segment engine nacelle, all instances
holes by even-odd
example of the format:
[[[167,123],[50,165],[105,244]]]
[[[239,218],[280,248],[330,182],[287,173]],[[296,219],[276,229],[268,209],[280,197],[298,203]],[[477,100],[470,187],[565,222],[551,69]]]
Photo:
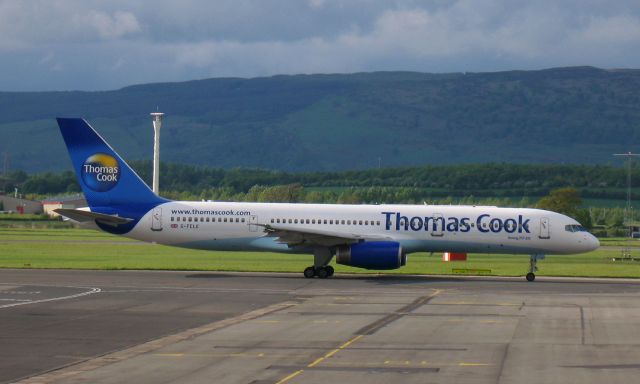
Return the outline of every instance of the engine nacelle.
[[[339,264],[374,270],[383,270],[396,269],[406,264],[406,257],[400,244],[396,242],[382,241],[373,241],[371,242],[363,242],[355,244],[338,247],[336,253],[336,262]]]

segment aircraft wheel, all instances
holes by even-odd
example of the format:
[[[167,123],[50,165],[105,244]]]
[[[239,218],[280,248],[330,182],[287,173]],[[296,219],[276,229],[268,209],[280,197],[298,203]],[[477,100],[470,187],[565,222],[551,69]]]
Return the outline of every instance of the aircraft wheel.
[[[535,274],[531,272],[529,272],[526,276],[527,281],[531,282],[535,280]]]
[[[316,273],[316,271],[314,267],[308,267],[304,270],[304,274],[305,278],[311,278],[315,277]]]
[[[330,277],[334,275],[334,268],[331,266],[327,266],[325,267],[328,273],[328,277]]]
[[[326,267],[319,267],[316,271],[317,276],[322,279],[326,278],[329,276],[329,272]]]

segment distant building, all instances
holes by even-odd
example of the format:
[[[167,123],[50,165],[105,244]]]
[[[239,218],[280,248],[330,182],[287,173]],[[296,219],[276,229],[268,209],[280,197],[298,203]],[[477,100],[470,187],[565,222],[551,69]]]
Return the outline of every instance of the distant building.
[[[60,215],[53,211],[61,208],[68,209],[73,209],[82,207],[86,207],[88,205],[85,198],[80,193],[75,195],[63,196],[59,196],[46,199],[42,201],[42,208],[45,213],[52,217],[56,217]]]
[[[1,208],[0,211],[13,213],[34,214],[39,214],[43,213],[42,204],[38,201],[29,200],[15,197],[7,195],[0,195],[0,204]]]

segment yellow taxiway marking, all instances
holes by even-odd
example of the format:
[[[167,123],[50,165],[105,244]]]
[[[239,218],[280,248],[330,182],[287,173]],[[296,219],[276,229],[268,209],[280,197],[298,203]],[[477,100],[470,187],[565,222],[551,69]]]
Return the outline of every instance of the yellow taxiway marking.
[[[282,384],[288,381],[304,372],[305,371],[301,369],[301,370],[296,371],[280,380],[275,384]]]
[[[419,365],[426,366],[424,365],[437,366],[452,366],[469,367],[473,367],[490,366],[491,364],[486,363],[464,362],[455,363],[447,362],[431,362],[424,360],[419,362],[407,361],[403,361],[385,360],[382,365],[389,365],[394,367],[409,366]],[[375,363],[370,363],[367,365],[378,365]],[[334,365],[341,365],[339,364],[331,364]],[[343,362],[342,365],[346,365]]]
[[[364,336],[362,335],[357,335],[337,348],[329,352],[323,356],[317,359],[306,367],[310,367],[309,368],[313,367],[321,362],[326,359],[329,358],[337,353],[341,350],[345,349],[346,348],[350,345],[358,340]]]
[[[311,363],[307,365],[308,369],[314,367],[337,353],[342,350],[346,348],[360,339],[365,335],[361,334],[354,337],[349,340],[337,348],[329,352],[323,356],[318,358]],[[300,369],[285,377],[278,381],[276,384],[283,384],[286,382],[303,373],[305,369]],[[427,298],[432,298],[439,295],[443,290],[437,289]],[[409,361],[405,361],[406,366],[412,363]],[[342,304],[330,304],[327,306],[334,305],[344,305]],[[350,303],[343,303],[347,305]]]
[[[522,305],[522,303],[488,303],[478,302],[462,301],[458,301],[456,302],[439,302],[436,304],[441,305],[468,305],[489,306],[518,306],[518,307]]]
[[[323,356],[318,358],[311,363],[306,366],[309,368],[311,368],[334,355],[340,351],[346,348],[350,345],[358,340],[364,336],[362,335],[357,335],[346,342],[337,348],[329,352]],[[290,380],[304,372],[305,370],[301,369],[283,378],[275,384],[282,384]]]
[[[216,358],[239,357],[253,358],[255,357],[260,358],[268,356],[266,353],[218,353],[220,354],[212,353],[156,353],[155,356],[166,357],[201,357]],[[291,357],[291,355],[273,355],[273,354],[268,357]]]
[[[499,320],[488,320],[468,319],[449,319],[444,321],[451,323],[467,323],[471,322],[476,323],[487,324],[502,323],[505,321]]]
[[[410,360],[384,360],[382,365],[386,366],[397,367],[415,366],[419,365],[424,366],[448,366],[471,367],[481,367],[490,366],[493,364],[472,362],[457,362],[459,363],[430,361],[424,360],[415,362]],[[216,354],[199,354],[177,353],[159,353],[155,356],[168,357],[240,357],[246,358],[281,357],[290,357],[290,355],[268,355],[265,353],[252,354],[242,353]],[[334,355],[338,352],[359,339],[363,335],[359,335],[337,348],[318,358],[306,366],[311,368],[319,364],[326,359]],[[352,363],[344,362],[340,363],[336,362],[329,365],[333,366],[368,366],[375,367],[381,364],[373,361],[368,363],[356,362]],[[302,369],[280,380],[281,384],[302,373],[305,369]]]
[[[385,360],[383,364],[388,365],[390,364],[395,366],[404,365],[410,365],[412,364],[411,361],[399,361],[389,360]]]

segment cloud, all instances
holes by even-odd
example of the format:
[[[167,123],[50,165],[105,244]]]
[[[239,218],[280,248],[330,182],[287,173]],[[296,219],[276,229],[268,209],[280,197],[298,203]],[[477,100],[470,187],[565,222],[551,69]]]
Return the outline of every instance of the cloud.
[[[86,25],[94,28],[98,33],[101,38],[107,39],[118,38],[129,34],[133,34],[140,31],[141,29],[136,17],[132,13],[128,12],[117,11],[112,14],[91,10],[86,15],[76,16],[76,21],[82,21],[77,24],[82,24],[86,23]]]
[[[35,0],[26,2],[13,0],[5,0],[0,2],[0,49],[11,50],[22,50],[48,44],[72,44],[80,42],[97,42],[126,37],[140,32],[142,28],[135,14],[129,11],[93,8],[91,2],[61,1],[49,1]]]
[[[637,16],[623,15],[619,15],[608,18],[600,17],[594,17],[590,18],[586,26],[581,32],[581,36],[575,36],[576,39],[584,38],[584,41],[599,44],[625,44],[638,42],[640,39],[640,20]]]
[[[48,89],[110,89],[136,83],[185,80],[204,77],[227,76],[251,77],[286,73],[349,72],[385,70],[410,70],[436,72],[530,69],[568,65],[592,65],[604,67],[639,67],[640,57],[640,2],[626,0],[610,3],[594,0],[541,1],[507,0],[436,0],[430,1],[408,0],[267,0],[251,2],[193,0],[144,2],[87,0],[82,1],[0,0],[0,68],[6,75],[0,81],[0,89],[24,89],[24,78],[40,79],[38,72],[46,67],[43,60],[59,69],[56,76],[41,76],[42,81],[29,83]]]

